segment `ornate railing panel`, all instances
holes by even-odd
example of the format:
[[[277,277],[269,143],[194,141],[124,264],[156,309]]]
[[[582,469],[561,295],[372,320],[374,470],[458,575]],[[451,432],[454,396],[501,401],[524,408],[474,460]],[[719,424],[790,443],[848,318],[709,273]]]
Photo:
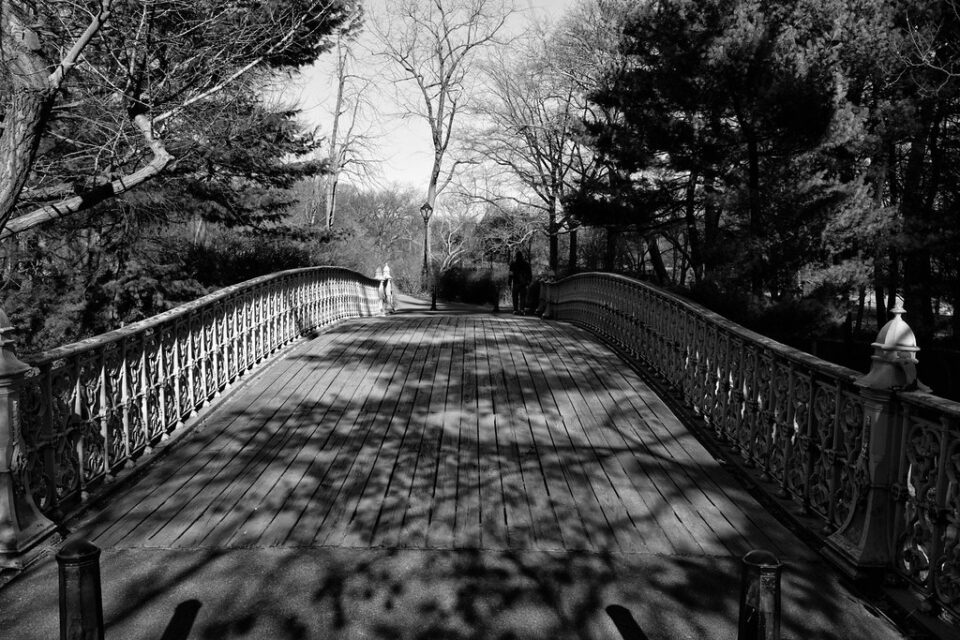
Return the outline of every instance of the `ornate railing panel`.
[[[853,494],[852,475],[860,447],[859,424],[862,408],[854,382],[859,373],[824,362],[748,330],[706,309],[647,284],[612,274],[581,274],[544,287],[550,316],[582,325],[624,350],[669,383],[682,401],[702,415],[715,436],[736,451],[747,466],[755,467],[776,483],[780,490],[834,525],[843,521]]]
[[[627,356],[669,384],[672,395],[702,416],[711,435],[732,449],[746,467],[753,467],[774,484],[778,493],[820,517],[833,545],[863,567],[882,556],[885,567],[895,569],[950,618],[960,613],[960,404],[924,393],[888,391],[872,397],[862,383],[862,374],[821,360],[746,329],[702,307],[650,285],[621,276],[594,273],[576,275],[542,287],[544,315],[583,326],[619,348]],[[879,467],[892,464],[890,489],[878,485]],[[888,513],[879,523],[867,516],[867,498],[883,503],[870,513]],[[876,445],[888,436],[870,430],[889,429],[894,445],[880,454]],[[881,527],[879,545],[864,527]]]
[[[41,512],[51,516],[84,498],[89,491],[144,454],[252,368],[291,341],[343,319],[383,313],[379,282],[342,268],[319,267],[277,273],[236,285],[136,324],[28,359],[32,369],[19,381],[19,420],[15,421],[13,473],[14,489],[25,499],[27,492]]]
[[[899,464],[892,492],[894,503],[894,544],[896,569],[909,580],[923,596],[945,607],[956,622],[960,617],[960,405],[928,394],[912,392],[899,394],[902,425]]]

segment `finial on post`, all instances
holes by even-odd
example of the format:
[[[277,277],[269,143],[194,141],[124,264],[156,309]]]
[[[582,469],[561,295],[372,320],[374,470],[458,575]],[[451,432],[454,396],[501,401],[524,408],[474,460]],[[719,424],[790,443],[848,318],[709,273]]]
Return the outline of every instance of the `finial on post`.
[[[859,386],[879,390],[909,390],[926,388],[918,381],[917,368],[918,360],[915,355],[919,350],[914,332],[901,316],[906,313],[899,299],[894,308],[889,311],[894,315],[880,330],[876,339],[872,345],[874,352],[871,358],[871,368],[869,372],[855,381]]]
[[[382,271],[382,278],[384,298],[384,310],[390,313],[395,312],[395,305],[394,292],[392,286],[392,276],[389,264],[384,264]]]

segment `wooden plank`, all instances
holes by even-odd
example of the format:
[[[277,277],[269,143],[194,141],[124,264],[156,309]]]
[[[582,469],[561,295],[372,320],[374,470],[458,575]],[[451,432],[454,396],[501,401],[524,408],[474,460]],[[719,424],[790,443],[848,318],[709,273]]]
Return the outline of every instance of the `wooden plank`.
[[[458,446],[449,459],[451,466],[455,467],[455,490],[450,497],[455,506],[454,541],[456,548],[479,548],[482,540],[481,528],[479,452],[480,448],[478,418],[476,411],[476,372],[466,365],[466,348],[457,353],[455,373],[456,378],[455,391],[452,395],[455,408],[448,424],[458,432]],[[471,324],[475,325],[476,319],[471,318]],[[461,343],[467,339],[461,336]]]
[[[361,357],[352,361],[352,366],[340,375],[332,387],[334,394],[328,401],[323,420],[329,425],[327,435],[315,450],[309,466],[310,474],[306,483],[301,482],[295,489],[296,503],[262,533],[259,539],[260,544],[268,546],[283,545],[304,545],[313,544],[327,511],[319,506],[338,484],[339,480],[337,473],[344,449],[343,444],[350,434],[350,430],[343,428],[343,416],[351,410],[355,412],[355,403],[361,380],[369,374],[369,368],[377,353],[369,348]],[[363,348],[365,343],[359,343],[353,348]]]
[[[343,436],[339,441],[334,458],[324,472],[324,478],[328,480],[317,487],[326,489],[317,494],[310,510],[317,515],[312,519],[316,524],[315,535],[310,545],[326,544],[328,537],[336,532],[340,520],[348,510],[347,504],[355,493],[357,484],[363,471],[357,462],[365,458],[365,447],[376,446],[375,439],[371,437],[375,425],[376,409],[379,404],[379,397],[375,392],[375,382],[385,371],[393,373],[389,362],[379,357],[380,353],[375,353],[364,371],[350,383],[352,387],[351,400],[339,417],[335,429]]]
[[[624,450],[631,452],[633,457],[633,474],[642,474],[634,485],[641,494],[643,502],[649,506],[651,513],[656,515],[656,521],[677,552],[685,554],[704,554],[709,551],[722,552],[715,543],[708,541],[714,537],[692,511],[670,475],[670,466],[664,464],[662,453],[651,450],[650,438],[645,439],[640,431],[633,427],[633,422],[640,422],[629,403],[611,404],[608,421],[622,440]],[[578,335],[576,343],[569,343],[565,350],[568,357],[575,361],[579,360],[577,367],[582,368],[585,374],[596,372],[583,354],[583,348],[578,349],[573,345],[581,345],[590,338]],[[592,386],[603,389],[603,380],[592,380]],[[644,390],[645,386],[640,381],[631,393]],[[559,344],[566,343],[567,337],[561,337]],[[624,433],[630,433],[633,437],[626,437]],[[611,369],[608,364],[603,371]]]
[[[429,517],[429,495],[423,477],[427,472],[422,468],[429,456],[424,450],[431,447],[428,435],[428,424],[436,367],[435,362],[443,343],[437,339],[439,320],[431,316],[427,328],[428,342],[417,353],[422,362],[415,395],[406,404],[399,414],[408,416],[405,428],[408,434],[405,440],[407,444],[401,454],[401,461],[395,468],[385,506],[381,509],[386,511],[386,518],[382,517],[380,527],[384,532],[379,536],[383,546],[392,547],[415,546],[410,540],[411,535],[421,533]],[[413,525],[413,511],[422,512]],[[415,526],[419,526],[421,531],[414,531]]]
[[[563,364],[555,360],[543,365],[545,353],[539,339],[535,343],[529,339],[529,332],[540,332],[532,326],[523,330],[526,340],[520,352],[525,368],[530,370],[532,383],[539,399],[543,414],[549,418],[551,441],[557,452],[557,458],[568,490],[573,499],[570,507],[575,510],[583,530],[582,544],[591,550],[616,551],[618,546],[613,536],[613,527],[595,492],[595,488],[590,475],[583,466],[583,458],[590,453],[577,443],[570,431],[570,424],[575,418],[577,409],[562,402],[556,371]],[[526,320],[525,325],[533,324]]]
[[[434,341],[424,342],[425,335],[434,335],[436,331],[435,320],[425,319],[421,322],[417,348],[412,355],[408,385],[413,387],[399,397],[396,412],[397,427],[402,433],[396,457],[390,472],[384,497],[370,535],[370,545],[378,547],[392,547],[398,545],[406,509],[425,428],[425,421],[414,416],[418,397],[426,396],[425,407],[429,402],[430,377],[433,365],[429,357],[436,345]]]
[[[445,438],[451,437],[444,432],[444,408],[454,345],[445,325],[450,320],[439,317],[435,326],[433,341],[439,347],[430,358],[430,362],[437,362],[431,373],[427,370],[426,375],[433,374],[424,409],[424,429],[404,514],[402,528],[402,546],[413,548],[424,548],[435,503],[440,457]]]
[[[217,508],[208,507],[192,526],[184,531],[172,544],[184,547],[200,546],[223,547],[256,544],[262,528],[273,519],[285,501],[279,498],[284,489],[278,486],[289,471],[297,452],[305,448],[321,429],[326,408],[318,415],[311,416],[318,400],[324,397],[337,378],[339,369],[348,363],[348,350],[342,350],[322,373],[287,394],[284,409],[289,410],[277,435],[272,438],[275,446],[262,452],[256,464],[248,464],[246,472],[241,471],[217,500]],[[317,352],[312,350],[303,354],[303,358],[311,360],[317,356]],[[283,388],[284,394],[290,389],[288,385]],[[300,398],[295,403],[293,398],[299,394]]]
[[[435,383],[445,388],[442,397],[433,402],[439,413],[437,421],[440,437],[437,454],[429,523],[424,543],[427,548],[449,548],[464,546],[462,538],[457,535],[462,523],[464,505],[460,501],[459,491],[464,480],[464,460],[459,455],[467,437],[463,403],[464,368],[463,361],[465,349],[464,332],[466,324],[459,315],[445,319],[448,327],[443,339],[449,330],[451,347],[449,359],[445,368],[438,367]]]
[[[370,546],[375,532],[382,520],[384,504],[397,470],[401,463],[409,422],[407,414],[400,412],[405,405],[404,398],[410,395],[409,387],[418,385],[421,374],[417,367],[418,355],[425,336],[426,319],[418,318],[411,322],[405,322],[405,332],[401,339],[403,346],[397,357],[398,372],[392,377],[386,395],[386,402],[382,404],[380,410],[387,429],[378,458],[371,466],[367,481],[351,517],[349,534],[342,544],[357,546]],[[370,482],[376,473],[378,481]]]
[[[633,415],[621,416],[622,402],[603,403],[597,395],[577,382],[584,377],[583,369],[568,370],[566,378],[559,381],[559,386],[571,389],[573,403],[580,406],[577,413],[584,428],[584,436],[606,450],[604,454],[608,462],[605,467],[611,482],[615,483],[627,514],[643,541],[643,546],[653,553],[671,554],[681,550],[688,553],[698,549],[696,542],[673,512],[669,504],[655,488],[651,479],[643,469],[647,466],[637,462],[633,447],[623,439],[614,421],[623,418],[630,420]],[[574,363],[574,352],[582,353],[583,341],[572,343],[552,327],[542,342],[552,350],[560,362]],[[597,384],[586,381],[593,388]]]
[[[748,547],[764,546],[782,554],[793,548],[789,534],[726,474],[658,398],[609,351],[580,330],[510,318],[421,316],[412,319],[368,320],[325,334],[261,373],[224,404],[192,441],[185,441],[136,488],[110,508],[112,521],[97,525],[95,541],[100,545],[217,546],[293,544],[451,548],[573,549],[738,555]],[[332,361],[319,375],[310,364],[316,357]]]
[[[706,553],[740,555],[747,549],[747,543],[706,498],[703,485],[710,482],[709,477],[697,464],[692,465],[676,438],[671,435],[662,421],[650,411],[643,399],[654,394],[640,379],[631,376],[621,368],[605,368],[602,375],[596,363],[583,363],[583,367],[595,381],[596,385],[610,393],[611,380],[620,379],[623,384],[623,396],[618,398],[611,394],[611,402],[627,403],[641,419],[645,429],[641,432],[631,420],[619,420],[614,423],[627,434],[631,433],[654,454],[660,470],[648,467],[648,472],[671,503],[678,517],[695,536]],[[597,353],[609,358],[617,358],[616,354],[598,344]],[[682,432],[683,437],[692,439],[692,435],[670,414],[670,418]]]
[[[189,529],[196,524],[213,526],[229,515],[227,526],[237,526],[248,514],[243,506],[239,515],[230,512],[257,482],[265,470],[282,451],[292,433],[287,421],[300,405],[290,399],[296,396],[308,394],[316,383],[313,368],[304,368],[298,377],[275,389],[276,393],[270,404],[279,404],[266,420],[258,414],[240,419],[240,429],[233,432],[239,436],[242,430],[251,434],[213,474],[209,476],[201,491],[195,493],[191,499],[189,508],[182,510],[178,517],[165,523],[148,537],[151,544],[162,547],[171,546]],[[205,519],[205,514],[210,514],[209,519]],[[243,438],[233,438],[237,442]]]
[[[639,399],[651,413],[651,423],[663,428],[663,437],[671,437],[676,441],[679,454],[701,469],[702,473],[697,482],[702,494],[701,500],[706,514],[708,507],[716,527],[735,533],[741,540],[731,545],[731,552],[739,555],[758,546],[785,554],[794,552],[795,538],[749,495],[693,436],[687,432],[659,397],[651,393]],[[730,532],[730,541],[736,540]]]
[[[489,339],[487,332],[488,321],[478,317],[473,324],[470,338],[474,349],[464,364],[468,383],[464,396],[469,399],[468,405],[470,413],[476,418],[470,422],[476,428],[479,493],[478,497],[480,509],[480,545],[486,549],[506,550],[510,545],[503,491],[504,463],[504,452],[501,446],[495,402],[491,397],[493,386],[490,376],[489,352],[480,349]],[[508,409],[504,401],[503,408]]]
[[[565,425],[569,443],[579,470],[579,480],[590,487],[592,496],[604,520],[596,525],[606,525],[609,534],[598,531],[598,535],[611,535],[618,549],[633,553],[648,550],[624,503],[624,494],[631,491],[624,474],[617,474],[617,462],[606,459],[612,452],[605,441],[601,443],[597,434],[605,428],[599,417],[604,413],[592,392],[586,392],[578,383],[579,373],[567,369],[568,360],[563,359],[547,345],[551,337],[541,324],[536,335],[539,350],[530,350],[533,359],[538,362]],[[583,509],[584,501],[578,504]]]
[[[481,396],[478,400],[478,410],[485,429],[491,420],[496,440],[500,494],[497,502],[502,505],[507,547],[514,550],[538,549],[534,520],[531,513],[530,498],[538,488],[531,477],[528,486],[522,458],[516,432],[518,419],[514,418],[515,413],[523,414],[520,420],[526,423],[525,409],[512,405],[507,391],[508,385],[514,383],[503,360],[505,351],[498,341],[497,328],[502,321],[498,318],[484,320],[476,357],[478,372],[482,381]],[[540,488],[540,495],[545,499],[545,488]],[[558,542],[555,548],[559,548],[563,545]],[[556,530],[559,541],[559,526]]]
[[[371,437],[376,444],[363,450],[357,459],[352,479],[348,480],[346,486],[359,488],[345,495],[341,501],[345,509],[330,526],[330,532],[324,541],[325,545],[340,546],[366,546],[377,513],[388,482],[389,472],[385,469],[394,457],[390,451],[385,451],[390,438],[396,438],[401,427],[392,423],[397,403],[396,399],[390,400],[391,391],[397,398],[402,394],[408,379],[405,368],[400,366],[409,350],[414,352],[425,334],[421,331],[415,346],[410,349],[414,333],[405,325],[402,332],[394,339],[390,355],[384,359],[390,370],[390,375],[374,410],[362,412],[373,422]],[[368,490],[371,495],[363,499]]]
[[[663,428],[677,443],[681,452],[702,469],[705,477],[700,486],[708,503],[754,548],[759,545],[772,550],[779,549],[783,554],[792,553],[796,545],[794,536],[754,500],[714,458],[688,431],[658,395],[651,393],[641,397],[645,406]]]
[[[277,385],[282,386],[301,375],[308,363],[303,360],[295,361],[296,354],[309,344],[341,344],[345,335],[327,333],[302,346],[273,365],[259,372],[253,380],[232,391],[232,395],[210,416],[205,419],[205,424],[188,440],[177,444],[176,450],[133,489],[118,502],[108,506],[107,513],[122,512],[122,517],[116,517],[111,526],[99,530],[94,539],[98,545],[107,547],[135,541],[155,530],[157,523],[176,516],[178,506],[183,509],[189,501],[186,497],[194,494],[212,468],[226,464],[242,446],[226,434],[236,430],[244,412],[254,409],[265,419],[280,407],[281,401],[272,391]]]
[[[272,472],[258,481],[250,497],[258,499],[258,503],[254,510],[240,526],[235,527],[227,543],[233,545],[272,545],[287,537],[316,487],[312,473],[320,473],[317,456],[329,443],[336,429],[336,420],[328,420],[333,404],[330,400],[337,388],[339,375],[334,367],[330,367],[331,377],[324,376],[323,384],[319,383],[302,399],[299,410],[288,419],[288,429],[292,431],[304,426],[305,437],[288,445],[284,465],[277,464]],[[378,342],[389,338],[391,327],[387,327],[382,319],[367,321],[377,326]]]
[[[502,360],[503,387],[506,392],[508,404],[518,419],[512,433],[520,466],[523,470],[536,548],[544,550],[557,550],[567,548],[568,540],[573,540],[576,532],[566,531],[560,514],[570,515],[569,507],[564,504],[560,486],[544,466],[547,451],[551,450],[548,430],[537,398],[533,397],[528,371],[522,371],[515,356],[506,330],[510,328],[509,321],[501,319],[494,325],[498,346]],[[498,418],[506,413],[498,409]]]

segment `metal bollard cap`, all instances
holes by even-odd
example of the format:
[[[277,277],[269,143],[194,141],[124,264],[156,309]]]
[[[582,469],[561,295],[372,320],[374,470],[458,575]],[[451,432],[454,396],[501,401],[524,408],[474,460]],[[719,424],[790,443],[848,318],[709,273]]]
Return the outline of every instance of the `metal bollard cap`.
[[[744,565],[762,568],[781,568],[782,564],[778,558],[771,551],[756,549],[758,550],[752,550],[743,556],[742,561]]]
[[[68,541],[60,548],[56,554],[57,562],[63,564],[83,564],[87,562],[93,562],[98,560],[101,553],[101,549],[92,543],[85,539],[74,539]]]

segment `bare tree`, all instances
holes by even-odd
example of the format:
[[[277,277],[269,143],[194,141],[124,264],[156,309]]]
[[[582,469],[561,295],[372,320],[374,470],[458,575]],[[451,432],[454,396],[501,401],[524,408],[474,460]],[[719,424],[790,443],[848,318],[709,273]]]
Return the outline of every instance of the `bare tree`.
[[[474,152],[509,172],[521,187],[512,198],[518,204],[538,210],[544,215],[549,243],[549,266],[555,272],[558,268],[558,235],[563,227],[561,199],[579,174],[592,168],[592,156],[577,142],[574,132],[586,115],[586,99],[566,69],[560,69],[546,30],[535,30],[518,47],[498,52],[484,67],[486,99],[477,102],[482,124],[471,138],[471,146]]]
[[[1,0],[0,39],[3,43],[0,85],[4,87],[3,124],[0,147],[0,239],[52,220],[76,213],[152,179],[175,163],[176,149],[185,151],[203,144],[203,129],[193,121],[198,105],[257,72],[307,63],[329,47],[328,34],[354,14],[355,0],[286,0],[279,2],[192,0]]]
[[[373,83],[371,79],[362,77],[352,72],[355,62],[353,30],[345,30],[338,34],[334,50],[336,58],[335,69],[336,87],[332,115],[332,123],[328,143],[326,174],[316,179],[324,181],[324,222],[327,229],[332,228],[336,212],[337,190],[341,176],[352,168],[360,175],[366,174],[373,161],[364,155],[370,148],[372,137],[363,127],[363,112],[370,110],[371,106],[366,96]]]
[[[401,83],[411,82],[415,87],[417,98],[403,101],[403,107],[409,114],[422,118],[428,124],[433,148],[433,160],[427,186],[426,202],[431,208],[435,207],[437,195],[445,188],[454,174],[456,163],[445,170],[444,160],[453,136],[455,124],[469,98],[472,87],[471,73],[483,48],[499,43],[507,20],[514,11],[511,0],[400,0],[388,4],[387,13],[374,24],[385,55],[397,73],[396,80]],[[430,247],[429,226],[425,246]]]

